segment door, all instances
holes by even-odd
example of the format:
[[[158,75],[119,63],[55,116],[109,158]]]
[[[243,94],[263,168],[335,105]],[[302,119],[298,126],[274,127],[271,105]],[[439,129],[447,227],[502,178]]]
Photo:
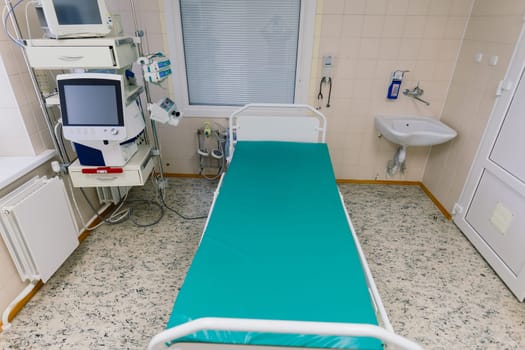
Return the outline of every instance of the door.
[[[505,79],[500,85],[499,95],[490,118],[464,189],[456,206],[454,221],[457,225],[484,257],[519,300],[523,301],[525,297],[525,94],[525,41],[522,34],[516,48]]]

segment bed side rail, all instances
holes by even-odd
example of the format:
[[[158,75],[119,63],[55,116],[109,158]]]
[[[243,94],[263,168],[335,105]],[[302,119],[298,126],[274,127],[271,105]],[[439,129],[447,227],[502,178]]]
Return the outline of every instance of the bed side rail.
[[[246,319],[226,318],[200,318],[166,330],[155,336],[149,343],[148,350],[154,350],[167,349],[169,345],[172,341],[194,333],[200,331],[208,331],[212,330],[221,331],[250,332],[292,334],[301,334],[331,336],[368,337],[378,339],[387,344],[393,345],[405,350],[424,350],[421,346],[412,341],[376,325],[321,322],[291,321]]]
[[[344,210],[347,221],[356,246],[365,275],[367,284],[373,301],[376,308],[376,313],[378,313],[381,318],[382,325],[389,331],[394,332],[393,327],[388,317],[385,307],[383,303],[376,284],[375,283],[373,276],[368,264],[363,250],[360,243],[355,229],[350,218],[350,216],[346,207],[343,195],[340,191],[338,191],[342,206]]]

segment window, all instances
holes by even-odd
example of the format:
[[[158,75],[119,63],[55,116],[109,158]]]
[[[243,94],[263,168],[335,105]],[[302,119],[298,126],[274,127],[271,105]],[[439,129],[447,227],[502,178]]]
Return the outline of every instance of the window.
[[[313,24],[315,16],[315,0],[180,0],[176,2],[166,2],[168,15],[172,23],[168,28],[168,35],[174,71],[174,88],[176,101],[185,116],[226,116],[239,106],[249,103],[305,103],[307,99],[313,40]]]

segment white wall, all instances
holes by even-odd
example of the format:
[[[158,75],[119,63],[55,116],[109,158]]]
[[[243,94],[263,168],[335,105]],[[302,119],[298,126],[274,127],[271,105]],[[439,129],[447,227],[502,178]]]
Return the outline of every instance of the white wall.
[[[0,156],[27,156],[36,155],[47,149],[53,148],[52,142],[43,118],[33,86],[20,48],[10,41],[3,29],[0,29],[0,91],[2,95],[0,99]],[[25,28],[23,15],[17,13],[22,25]]]
[[[451,142],[433,148],[425,172],[423,180],[425,184],[450,212],[460,195],[489,117],[496,99],[496,89],[499,82],[504,77],[521,29],[525,12],[525,0],[477,0],[474,6],[459,58],[457,67],[444,109],[442,120],[450,125],[458,131],[458,137]],[[489,66],[488,61],[490,56],[498,56],[499,60],[497,66]],[[483,60],[478,64],[474,59],[474,54],[483,53]]]

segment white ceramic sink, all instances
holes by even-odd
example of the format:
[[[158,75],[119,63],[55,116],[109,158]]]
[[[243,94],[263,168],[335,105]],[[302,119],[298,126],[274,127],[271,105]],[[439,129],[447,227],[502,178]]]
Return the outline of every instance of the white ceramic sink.
[[[395,116],[375,116],[375,126],[379,133],[393,143],[403,146],[430,146],[440,144],[448,141],[457,136],[457,132],[438,120],[429,117]]]

